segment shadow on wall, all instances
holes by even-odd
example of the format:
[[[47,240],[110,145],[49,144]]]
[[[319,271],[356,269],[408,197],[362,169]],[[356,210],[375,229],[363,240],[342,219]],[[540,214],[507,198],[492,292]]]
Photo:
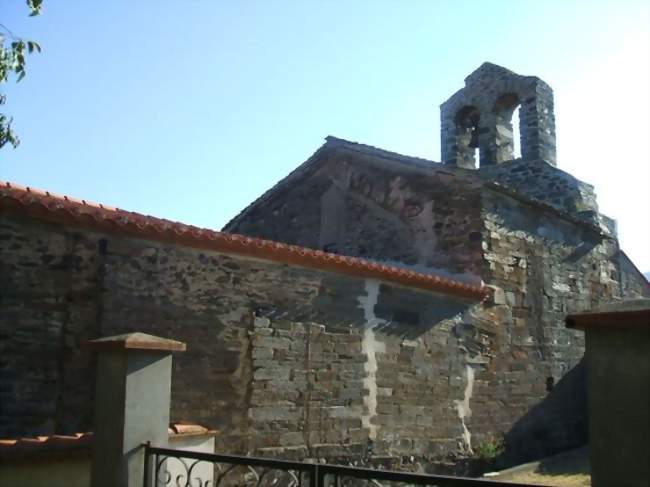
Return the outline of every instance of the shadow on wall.
[[[375,332],[407,339],[415,339],[446,321],[459,317],[465,317],[475,303],[447,295],[439,295],[424,291],[389,285],[381,282],[373,292],[366,289],[366,280],[330,276],[325,279],[316,296],[309,306],[296,307],[292,301],[280,298],[259,303],[255,307],[255,316],[268,318],[273,321],[282,320],[305,323],[310,322],[326,325],[329,333],[345,332],[352,328],[364,329],[370,321]]]
[[[511,429],[506,435],[506,450],[497,460],[498,465],[503,468],[551,456],[560,452],[588,444],[588,431],[586,385],[586,370],[583,359],[554,386],[545,399],[528,411]]]
[[[590,253],[595,247],[601,243],[601,240],[594,240],[590,241],[584,241],[577,246],[568,256],[564,258],[563,262],[574,264],[584,257]]]
[[[458,303],[448,302],[435,307],[414,310],[395,307],[376,306],[375,309],[376,314],[382,321],[372,328],[374,331],[388,335],[401,337],[404,339],[413,340],[426,333],[436,326],[447,320],[453,319],[458,316],[463,316],[468,311],[469,306],[463,303]]]
[[[388,303],[379,303],[373,307],[376,318],[372,328],[375,332],[410,340],[416,339],[445,321],[460,317],[465,317],[471,306],[462,302],[441,302],[435,301],[434,305],[407,306]],[[326,323],[328,332],[341,332],[351,327],[362,328],[367,324],[365,319],[344,314],[338,318],[336,316],[324,318],[317,308],[307,313],[296,313],[289,309],[281,309],[272,305],[260,305],[255,310],[255,316],[268,318],[272,320],[288,320],[292,321]]]

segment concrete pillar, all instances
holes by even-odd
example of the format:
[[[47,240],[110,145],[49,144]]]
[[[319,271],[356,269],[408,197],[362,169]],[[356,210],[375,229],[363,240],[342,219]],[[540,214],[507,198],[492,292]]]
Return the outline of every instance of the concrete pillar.
[[[184,343],[139,333],[132,333],[90,341],[89,346],[98,352],[96,382],[93,458],[91,478],[91,487],[127,487],[142,486],[144,471],[144,451],[142,444],[148,441],[154,446],[167,447],[171,385],[171,351],[184,351],[186,347]]]
[[[650,411],[650,299],[642,298],[605,304],[593,309],[567,316],[566,321],[567,327],[584,330],[586,337],[585,359],[587,370],[587,391],[589,426],[589,447],[592,486],[597,487],[648,485],[650,475]]]

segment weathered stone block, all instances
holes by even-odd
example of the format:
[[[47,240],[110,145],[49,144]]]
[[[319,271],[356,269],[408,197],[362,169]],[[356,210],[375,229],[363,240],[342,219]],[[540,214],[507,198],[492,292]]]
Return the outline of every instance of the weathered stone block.
[[[249,411],[249,416],[252,420],[261,421],[269,421],[284,420],[293,421],[298,420],[301,416],[301,410],[291,405],[277,405],[273,406],[268,406],[251,408]]]
[[[359,418],[362,414],[362,408],[358,407],[335,406],[333,407],[326,408],[326,412],[329,417],[334,418]]]
[[[291,368],[267,367],[255,370],[253,375],[253,379],[257,381],[260,380],[287,381],[288,381],[291,372]]]
[[[304,438],[304,434],[301,432],[288,432],[280,435],[277,444],[280,446],[299,446],[305,444]]]

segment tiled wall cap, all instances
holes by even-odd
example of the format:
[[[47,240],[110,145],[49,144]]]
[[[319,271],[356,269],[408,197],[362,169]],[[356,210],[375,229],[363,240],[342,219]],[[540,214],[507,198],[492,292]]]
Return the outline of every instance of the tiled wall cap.
[[[28,457],[45,453],[65,452],[71,450],[89,450],[92,444],[94,436],[92,432],[86,432],[67,435],[61,435],[41,436],[30,438],[0,439],[0,459],[7,458]],[[169,440],[178,440],[191,436],[199,436],[212,437],[218,435],[218,431],[209,429],[194,423],[183,421],[170,423],[168,430]]]
[[[95,350],[101,351],[108,350],[135,350],[158,351],[186,351],[186,344],[179,341],[163,338],[138,332],[126,334],[102,338],[87,342],[87,346]]]
[[[210,430],[200,425],[195,423],[185,422],[179,422],[170,424],[169,429],[170,438],[174,435],[182,435],[186,436],[193,435],[203,435],[216,434],[215,430]]]
[[[618,301],[602,305],[593,309],[573,314],[567,316],[565,321],[568,328],[585,329],[595,327],[601,327],[618,328],[630,326],[646,327],[650,329],[650,299],[644,298],[639,299]]]
[[[206,229],[196,232],[194,227],[181,223],[139,214],[98,204],[26,188],[12,183],[0,181],[0,210],[5,209],[38,218],[68,224],[79,224],[87,228],[110,232],[117,232],[141,238],[150,238],[196,248],[271,260],[289,265],[295,265],[364,278],[372,278],[473,300],[481,301],[487,297],[486,288],[481,284],[466,285],[448,278],[415,272],[407,274],[404,269],[392,266],[378,265],[362,258],[337,255],[303,247]]]

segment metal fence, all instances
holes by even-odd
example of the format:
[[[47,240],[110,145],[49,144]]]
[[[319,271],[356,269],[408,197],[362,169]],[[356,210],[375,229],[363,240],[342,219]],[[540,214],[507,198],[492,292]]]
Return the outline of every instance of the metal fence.
[[[145,445],[145,487],[241,487],[245,486],[264,487],[393,487],[412,486],[465,487],[474,486],[483,487],[533,487],[528,484],[522,484],[489,480],[399,472],[325,464],[295,462],[265,458],[212,454],[153,447]]]

